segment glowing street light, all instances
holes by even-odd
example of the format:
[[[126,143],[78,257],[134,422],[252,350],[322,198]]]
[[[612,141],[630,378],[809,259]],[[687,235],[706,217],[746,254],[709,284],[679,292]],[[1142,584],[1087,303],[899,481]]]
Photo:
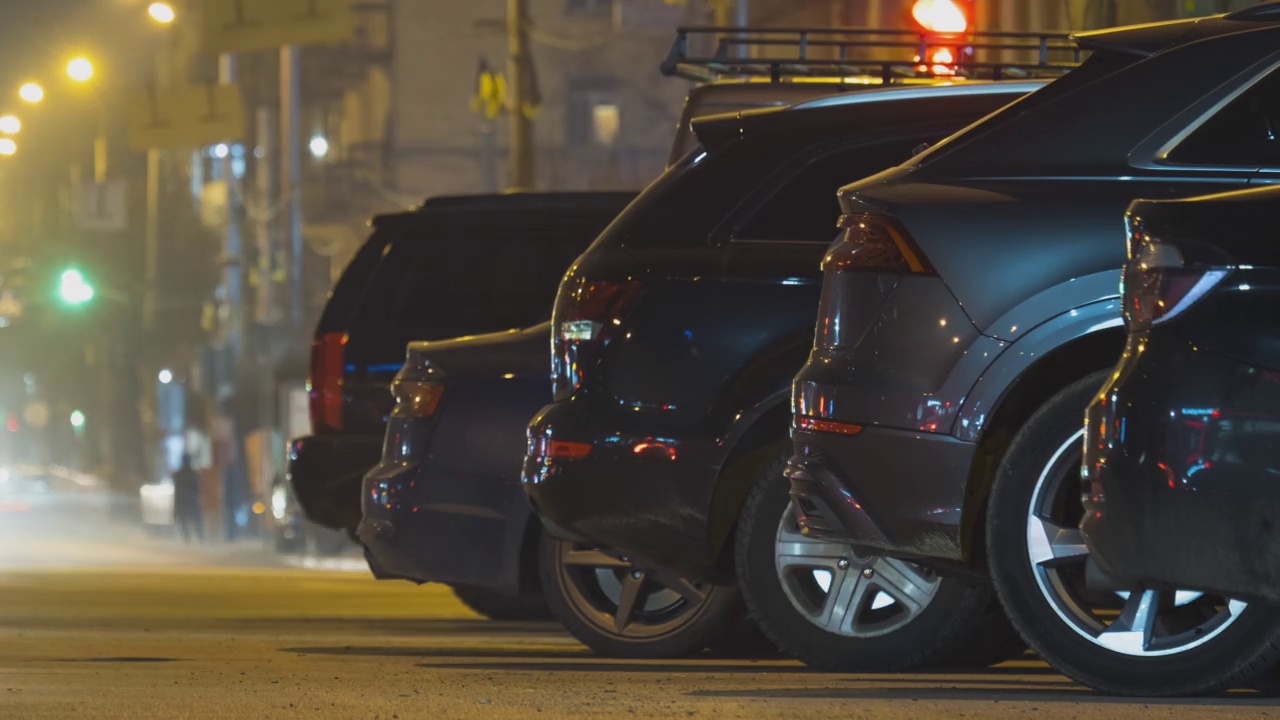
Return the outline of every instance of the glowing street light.
[[[29,82],[22,85],[19,89],[18,93],[20,98],[27,103],[35,104],[41,102],[44,98],[44,89],[38,84],[33,82]]]
[[[17,150],[16,142],[10,138],[0,138],[0,156],[12,156],[16,154]]]
[[[176,13],[172,5],[166,2],[152,2],[148,8],[148,13],[155,22],[166,25],[172,23],[176,18]]]
[[[86,423],[86,415],[80,410],[76,409],[71,412],[69,420],[72,427],[77,430],[82,429]]]
[[[73,81],[81,83],[87,82],[93,78],[95,71],[93,63],[88,59],[84,57],[76,57],[68,62],[66,69],[67,74]]]
[[[22,124],[17,116],[9,115],[0,116],[0,132],[9,135],[17,134],[21,130]]]
[[[917,0],[912,7],[912,17],[925,31],[946,34],[955,34],[967,32],[969,27],[969,19],[965,11],[956,0]]]
[[[329,143],[323,135],[314,135],[309,142],[309,149],[314,159],[319,160],[325,158],[328,154],[330,147]]]
[[[60,298],[68,305],[82,305],[92,300],[95,295],[95,290],[77,269],[66,269],[60,277],[60,282],[58,290]],[[1,144],[4,139],[0,139]]]
[[[161,384],[169,385],[173,380],[173,373],[168,369],[162,369],[158,374],[158,379]]]

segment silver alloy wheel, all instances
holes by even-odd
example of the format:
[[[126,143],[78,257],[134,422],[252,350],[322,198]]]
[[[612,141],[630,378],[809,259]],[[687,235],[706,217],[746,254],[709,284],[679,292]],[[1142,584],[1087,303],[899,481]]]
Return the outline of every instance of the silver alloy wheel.
[[[873,637],[888,634],[910,623],[929,605],[937,591],[939,580],[934,574],[912,563],[879,556],[867,557],[856,554],[848,545],[805,537],[800,532],[792,507],[789,503],[779,525],[775,546],[775,565],[784,592],[795,608],[812,623],[832,634],[849,637]]]
[[[1090,554],[1077,524],[1083,511],[1079,484],[1083,428],[1060,446],[1041,472],[1031,497],[1026,526],[1026,541],[1031,568],[1039,590],[1061,620],[1077,634],[1100,647],[1126,656],[1151,657],[1177,654],[1205,644],[1229,627],[1248,606],[1242,601],[1186,590],[1146,590],[1139,592],[1100,593],[1089,590],[1084,580],[1084,566]]]
[[[576,613],[588,622],[609,633],[632,638],[650,638],[665,635],[685,625],[703,606],[709,595],[709,588],[672,575],[639,568],[626,558],[614,556],[597,549],[561,541],[558,545],[557,572]]]

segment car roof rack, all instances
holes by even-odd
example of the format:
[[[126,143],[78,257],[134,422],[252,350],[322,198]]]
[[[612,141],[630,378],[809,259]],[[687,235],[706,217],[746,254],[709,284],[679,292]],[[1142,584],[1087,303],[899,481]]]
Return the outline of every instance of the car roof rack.
[[[903,30],[843,27],[825,28],[792,28],[690,26],[677,28],[677,35],[669,55],[660,66],[662,74],[702,83],[728,79],[767,79],[773,83],[794,78],[829,78],[866,77],[887,84],[917,78],[1019,79],[1060,76],[1079,65],[1085,51],[1073,44],[1068,33],[986,32],[943,34]],[[919,62],[940,48],[972,48],[973,54],[948,64]],[[715,43],[711,56],[692,56],[690,46],[706,46]],[[1013,61],[980,61],[985,55],[998,57],[1013,56]]]

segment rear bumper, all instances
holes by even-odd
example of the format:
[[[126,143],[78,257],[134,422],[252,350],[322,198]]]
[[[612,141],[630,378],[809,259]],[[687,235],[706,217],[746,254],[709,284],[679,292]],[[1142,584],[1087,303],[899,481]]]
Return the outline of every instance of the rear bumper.
[[[590,444],[590,452],[583,458],[546,457],[536,453],[532,442],[521,473],[524,488],[548,532],[560,538],[619,550],[650,565],[669,569],[697,579],[707,579],[714,573],[715,557],[708,538],[716,536],[709,513],[716,472],[710,449],[698,443],[687,443],[675,438],[644,438],[601,430],[581,404],[571,400],[546,406],[528,427],[530,438]]]
[[[514,474],[505,480],[446,471],[429,465],[392,463],[377,466],[364,477],[361,503],[363,516],[356,531],[375,577],[478,587],[513,593],[520,591],[522,547],[531,512]]]
[[[910,559],[925,559],[959,564],[963,559],[961,523],[965,484],[975,447],[946,435],[868,427],[855,436],[799,431],[793,433],[794,452],[786,471],[801,527],[815,536],[842,541],[866,551]]]
[[[1170,329],[1160,328],[1150,334],[1134,336],[1118,371],[1087,411],[1085,466],[1090,480],[1082,529],[1101,569],[1116,579],[1162,586],[1219,592],[1232,597],[1280,602],[1280,533],[1275,532],[1276,517],[1280,517],[1280,374],[1194,347]]]
[[[299,504],[307,518],[322,527],[353,531],[360,521],[360,489],[363,475],[380,460],[382,442],[380,437],[350,436],[339,435],[329,436],[320,435],[294,439],[290,444],[287,479]]]

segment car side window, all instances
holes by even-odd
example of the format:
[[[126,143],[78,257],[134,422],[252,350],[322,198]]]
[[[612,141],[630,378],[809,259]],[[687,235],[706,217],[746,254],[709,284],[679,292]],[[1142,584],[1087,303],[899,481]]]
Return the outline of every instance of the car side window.
[[[1202,124],[1166,156],[1168,160],[1177,164],[1251,168],[1262,167],[1280,167],[1280,71],[1274,71],[1230,102]]]
[[[930,138],[914,138],[831,150],[804,165],[759,204],[757,209],[733,235],[736,240],[817,242],[828,243],[834,236],[841,211],[837,196],[839,188],[908,160],[913,149]]]

